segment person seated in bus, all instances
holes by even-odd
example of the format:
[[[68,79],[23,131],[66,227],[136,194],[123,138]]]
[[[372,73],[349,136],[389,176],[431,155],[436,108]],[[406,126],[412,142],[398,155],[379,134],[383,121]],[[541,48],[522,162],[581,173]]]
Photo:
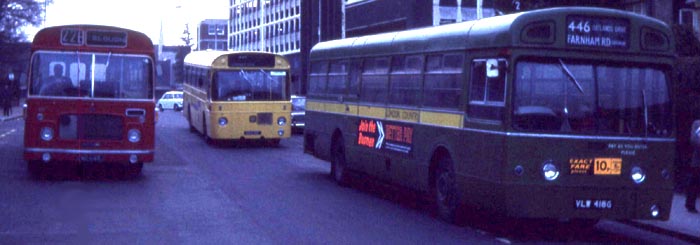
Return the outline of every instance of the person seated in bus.
[[[70,78],[63,76],[63,65],[55,65],[53,69],[54,70],[54,74],[44,81],[39,94],[42,95],[66,95],[68,89],[72,87],[72,83]]]

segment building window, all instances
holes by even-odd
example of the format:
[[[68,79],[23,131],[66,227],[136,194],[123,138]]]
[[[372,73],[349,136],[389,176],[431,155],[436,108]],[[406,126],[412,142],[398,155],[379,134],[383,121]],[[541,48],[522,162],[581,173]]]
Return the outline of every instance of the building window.
[[[648,3],[644,1],[640,0],[641,1],[627,1],[626,5],[626,9],[631,12],[637,13],[643,15],[648,15]]]
[[[679,12],[679,24],[684,25],[688,25],[692,27],[696,27],[698,25],[697,20],[697,15],[694,9],[680,9]]]

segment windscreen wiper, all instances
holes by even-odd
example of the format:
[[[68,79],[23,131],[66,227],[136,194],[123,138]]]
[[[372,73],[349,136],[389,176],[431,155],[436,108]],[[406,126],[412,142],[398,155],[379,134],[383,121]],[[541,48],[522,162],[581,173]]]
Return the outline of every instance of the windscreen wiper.
[[[577,80],[570,70],[569,70],[567,66],[562,60],[563,59],[558,59],[560,63],[560,65],[563,71],[571,81],[575,84],[579,91],[583,94],[585,94],[581,85]]]

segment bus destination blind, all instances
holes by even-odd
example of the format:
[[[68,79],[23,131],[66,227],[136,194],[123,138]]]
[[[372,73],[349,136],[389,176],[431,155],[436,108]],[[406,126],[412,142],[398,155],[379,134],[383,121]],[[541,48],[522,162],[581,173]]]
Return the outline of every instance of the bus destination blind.
[[[627,49],[629,46],[629,22],[623,19],[605,18],[590,16],[568,16],[566,27],[566,44],[570,46],[598,48],[622,48]]]
[[[79,29],[69,28],[61,30],[61,45],[82,46],[84,45],[89,46],[114,47],[127,47],[127,33],[123,31],[94,30],[84,31]]]

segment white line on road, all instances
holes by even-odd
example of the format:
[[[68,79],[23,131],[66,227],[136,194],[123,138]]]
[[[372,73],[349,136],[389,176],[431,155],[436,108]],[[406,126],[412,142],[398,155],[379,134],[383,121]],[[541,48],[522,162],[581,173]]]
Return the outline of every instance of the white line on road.
[[[4,133],[0,134],[0,138],[4,138],[4,137],[8,136],[17,131],[16,129],[13,129],[9,131]]]

